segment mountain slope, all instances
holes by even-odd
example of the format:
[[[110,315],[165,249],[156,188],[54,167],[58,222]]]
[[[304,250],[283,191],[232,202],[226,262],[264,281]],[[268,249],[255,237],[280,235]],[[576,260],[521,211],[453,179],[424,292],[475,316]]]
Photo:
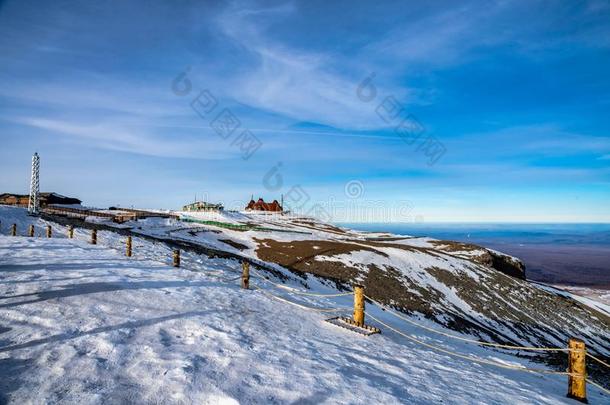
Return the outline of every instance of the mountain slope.
[[[240,289],[237,281],[223,281],[219,278],[233,278],[237,261],[202,258],[198,272],[172,268],[162,263],[140,258],[127,259],[121,253],[103,246],[93,246],[82,240],[0,237],[0,365],[0,402],[25,403],[89,402],[220,403],[486,403],[568,403],[565,376],[543,376],[472,363],[413,344],[387,330],[381,335],[363,337],[322,322],[325,316],[286,305],[258,291]],[[537,367],[523,359],[426,335],[406,325],[395,326],[450,350],[509,365]],[[157,254],[154,244],[138,243],[140,253]],[[367,311],[386,322],[393,322],[386,313],[372,307]],[[608,399],[592,389],[588,394],[593,404]],[[350,305],[349,296],[331,302],[335,305]],[[324,286],[311,282],[314,291],[324,291]],[[309,305],[332,304],[311,299]]]
[[[453,242],[396,235],[363,233],[319,223],[312,219],[291,216],[228,212],[214,215],[212,224],[203,212],[196,219],[207,223],[184,222],[154,218],[119,225],[101,222],[91,223],[69,220],[78,226],[112,229],[99,232],[100,243],[123,250],[123,237],[115,231],[143,236],[135,238],[134,249],[139,258],[171,258],[171,245],[183,248],[183,263],[194,270],[203,265],[201,253],[251,260],[272,281],[332,292],[351,291],[353,283],[364,284],[367,295],[377,302],[391,306],[409,315],[412,319],[434,328],[447,327],[476,339],[525,346],[565,347],[568,337],[581,337],[586,341],[590,352],[608,361],[610,352],[610,319],[603,305],[596,306],[554,289],[522,280],[523,266],[517,259],[481,247]],[[517,352],[521,356],[544,362],[558,371],[566,370],[566,357],[564,353],[545,353]],[[18,222],[23,233],[30,219],[22,211],[0,206],[0,214],[8,219],[2,223]],[[589,364],[589,373],[598,381],[608,385],[608,372],[595,364]],[[66,227],[55,224],[57,236],[64,237]],[[76,235],[83,239],[88,238],[88,229],[78,229]],[[238,225],[239,229],[228,229],[224,224]],[[352,305],[347,298],[341,305],[348,308]],[[55,221],[66,222],[63,218],[51,218]],[[46,222],[37,219],[39,228]],[[369,310],[376,308],[369,302]]]
[[[492,250],[473,245],[427,238],[416,238],[386,234],[363,233],[319,223],[313,219],[293,216],[243,212],[218,214],[198,213],[198,220],[206,220],[206,215],[213,215],[216,221],[223,214],[231,224],[249,225],[252,230],[233,230],[214,225],[165,221],[139,221],[135,232],[176,240],[183,240],[271,263],[278,264],[300,278],[307,274],[319,276],[326,280],[331,280],[340,288],[349,290],[354,283],[364,284],[368,296],[384,304],[391,305],[405,312],[430,319],[452,329],[497,342],[527,345],[564,346],[569,337],[578,336],[590,343],[590,349],[602,356],[610,356],[610,318],[608,313],[596,310],[569,297],[555,293],[523,280],[524,267],[519,260]]]

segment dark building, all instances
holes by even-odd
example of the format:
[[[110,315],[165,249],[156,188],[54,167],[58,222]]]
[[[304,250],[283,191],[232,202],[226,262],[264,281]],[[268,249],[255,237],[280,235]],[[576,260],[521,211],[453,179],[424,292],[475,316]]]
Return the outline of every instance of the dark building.
[[[40,206],[44,207],[55,204],[68,205],[82,204],[80,199],[68,197],[52,192],[39,193],[39,198]],[[27,207],[29,202],[29,195],[4,193],[0,195],[0,204]]]

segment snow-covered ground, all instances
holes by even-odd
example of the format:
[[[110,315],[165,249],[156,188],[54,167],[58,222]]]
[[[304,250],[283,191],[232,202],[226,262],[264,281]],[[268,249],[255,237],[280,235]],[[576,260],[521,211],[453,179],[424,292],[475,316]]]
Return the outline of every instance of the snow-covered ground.
[[[364,337],[323,322],[329,316],[292,306],[266,295],[272,293],[313,307],[351,307],[351,297],[304,299],[253,278],[253,283],[265,290],[240,290],[238,279],[238,262],[190,256],[184,265],[197,271],[173,268],[164,263],[166,251],[149,242],[140,242],[139,250],[148,252],[150,258],[126,258],[120,250],[88,244],[85,239],[0,237],[0,402],[22,403],[441,403],[566,403],[567,376],[533,374],[477,364],[420,346],[382,327],[383,334]],[[537,364],[499,352],[427,334],[371,306],[366,311],[413,336],[452,351],[502,363],[542,368]],[[590,387],[590,403],[608,403],[609,397]],[[324,291],[323,286],[313,284],[313,291]]]

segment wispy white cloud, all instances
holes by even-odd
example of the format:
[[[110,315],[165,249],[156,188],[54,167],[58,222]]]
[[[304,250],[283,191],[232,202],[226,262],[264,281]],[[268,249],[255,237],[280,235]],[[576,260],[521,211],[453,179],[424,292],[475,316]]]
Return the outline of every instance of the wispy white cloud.
[[[85,110],[128,115],[134,117],[167,117],[185,115],[189,114],[189,109],[179,102],[169,89],[169,82],[160,82],[158,78],[147,81],[142,80],[122,79],[90,72],[78,71],[68,71],[68,78],[43,80],[36,79],[13,81],[3,81],[0,85],[0,96],[10,100],[12,105],[27,104],[62,111],[81,111]]]
[[[463,63],[469,50],[475,47],[490,42],[494,36],[479,35],[483,27],[487,24],[486,20],[499,12],[496,4],[491,3],[485,7],[481,7],[474,4],[466,4],[453,8],[449,8],[440,13],[432,13],[416,20],[407,22],[399,27],[392,29],[381,39],[365,47],[364,52],[382,59],[391,60],[405,64],[441,65],[458,62]]]
[[[68,136],[75,140],[79,140],[87,145],[105,149],[144,155],[163,157],[192,158],[211,160],[234,158],[239,156],[237,150],[230,148],[225,142],[210,132],[188,139],[181,137],[170,138],[166,136],[161,137],[156,134],[127,126],[116,125],[108,122],[79,122],[33,117],[16,117],[10,120],[16,123],[40,129],[51,133],[55,136]]]
[[[573,132],[565,129],[558,123],[539,123],[541,124],[514,125],[491,131],[469,133],[445,140],[450,148],[454,146],[463,150],[475,150],[482,144],[491,145],[487,150],[487,157],[497,157],[497,155],[535,153],[540,156],[571,155],[582,153],[589,153],[596,154],[610,151],[610,138],[599,136]]]
[[[610,9],[600,1],[588,1],[576,7],[568,7],[560,1],[532,1],[527,2],[491,1],[484,4],[478,1],[451,3],[441,9],[431,6],[429,11],[414,19],[405,21],[401,26],[389,30],[384,37],[368,45],[363,51],[363,55],[406,65],[409,70],[425,65],[428,69],[445,68],[449,65],[468,63],[475,59],[487,56],[489,52],[501,47],[525,57],[536,59],[560,50],[565,52],[568,45],[602,48],[610,47],[610,28],[606,22]],[[531,16],[527,24],[514,24],[525,16]]]
[[[228,38],[253,56],[251,67],[233,76],[223,78],[223,88],[231,98],[252,107],[284,115],[298,121],[310,121],[347,129],[366,129],[386,127],[385,123],[374,113],[375,106],[363,102],[357,97],[356,90],[359,82],[365,78],[357,76],[354,71],[350,71],[349,63],[341,63],[341,56],[322,52],[307,51],[288,46],[278,38],[273,38],[266,35],[267,26],[295,12],[296,8],[290,5],[285,5],[281,7],[249,9],[240,4],[228,10],[217,22],[219,28]],[[404,100],[407,93],[405,89],[396,88],[393,95]],[[335,66],[342,66],[342,72]]]

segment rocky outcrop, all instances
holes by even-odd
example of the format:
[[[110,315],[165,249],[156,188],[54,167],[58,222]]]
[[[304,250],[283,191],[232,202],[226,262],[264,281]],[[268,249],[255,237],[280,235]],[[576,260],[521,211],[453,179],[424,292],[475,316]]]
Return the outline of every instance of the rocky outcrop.
[[[522,261],[514,257],[489,249],[473,244],[459,242],[440,240],[433,240],[429,242],[440,251],[451,254],[454,256],[470,260],[501,272],[505,274],[522,280],[526,280],[525,271],[525,266]]]
[[[491,257],[491,267],[501,272],[510,276],[524,280],[526,279],[525,272],[525,266],[523,262],[513,257],[490,250],[487,251]]]

